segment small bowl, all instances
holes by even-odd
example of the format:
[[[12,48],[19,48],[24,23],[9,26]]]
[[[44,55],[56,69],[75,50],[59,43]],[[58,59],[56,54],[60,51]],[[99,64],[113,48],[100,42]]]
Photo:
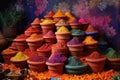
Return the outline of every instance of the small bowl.
[[[76,66],[66,65],[65,66],[66,73],[71,74],[82,74],[86,72],[88,68],[88,65],[87,64],[83,64],[83,65]]]

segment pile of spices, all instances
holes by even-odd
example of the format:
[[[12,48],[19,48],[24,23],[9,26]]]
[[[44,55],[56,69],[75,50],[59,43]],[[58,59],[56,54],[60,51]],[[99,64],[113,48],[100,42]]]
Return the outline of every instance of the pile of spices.
[[[50,30],[47,34],[44,35],[44,37],[55,37],[55,33],[54,35],[53,31]]]
[[[70,12],[66,12],[65,14],[68,18],[67,22],[69,22],[69,23],[73,21],[75,18]]]
[[[73,39],[68,42],[67,41],[67,45],[77,45],[82,44],[79,39],[78,37],[73,37]]]
[[[56,48],[57,49],[67,49],[67,45],[66,42],[62,41],[64,42],[57,42],[57,43],[52,45],[52,47]]]
[[[88,23],[84,18],[80,18],[78,22],[82,24],[88,24]]]
[[[30,26],[30,27],[25,30],[27,32],[39,32],[41,31],[36,28],[34,28]]]
[[[65,26],[61,26],[57,31],[57,33],[64,33],[69,32],[70,34],[70,32]]]
[[[39,18],[35,18],[33,22],[30,24],[33,25],[39,24],[40,26],[40,22],[41,22]]]
[[[60,10],[59,10],[54,14],[53,18],[60,17],[66,17],[64,13]]]
[[[26,49],[25,49],[23,53],[29,57],[31,57],[35,55],[35,54],[39,54],[38,53],[37,51],[30,52],[32,51],[28,48]]]
[[[59,26],[68,26],[69,24],[65,19],[61,19],[54,25]]]
[[[38,39],[42,40],[43,40],[43,39],[42,35],[34,33],[35,34],[33,34],[25,40],[40,40]]]
[[[16,61],[20,61],[27,60],[29,57],[22,52],[20,50],[15,56],[10,59],[14,61],[15,60]]]
[[[37,51],[40,51],[49,52],[47,51],[51,52],[51,44],[46,44],[48,43],[44,44],[39,48],[38,47]]]
[[[71,56],[71,58],[70,56],[66,62],[66,65],[74,66],[78,66],[84,64],[79,60],[80,59],[74,56]]]
[[[105,55],[107,58],[120,58],[120,54],[117,52],[112,48],[108,48]]]
[[[36,62],[46,61],[47,59],[48,58],[41,56],[35,55],[31,57],[27,60],[31,61]]]
[[[50,19],[47,19],[43,20],[44,21],[40,24],[52,24],[56,23],[52,20]]]
[[[86,33],[91,32],[98,32],[97,29],[96,31],[92,25],[89,25],[85,32],[88,32]]]
[[[53,63],[64,63],[67,59],[67,57],[66,57],[61,54],[56,52],[57,53],[53,53],[55,54],[46,62]]]
[[[94,44],[98,43],[98,41],[92,38],[94,37],[91,36],[87,36],[83,42],[85,44]]]
[[[6,53],[14,52],[15,50],[8,48],[2,51],[3,54]]]
[[[53,17],[54,13],[55,15],[54,10],[53,12],[52,10],[48,12],[44,17]]]
[[[77,19],[73,19],[75,20],[71,21],[70,25],[80,25],[80,24]]]
[[[89,59],[97,59],[104,58],[106,57],[97,51],[92,52],[89,56],[86,57]]]
[[[74,36],[77,35],[75,36],[79,35],[77,36],[81,35],[85,35],[85,32],[79,29],[77,30],[71,30],[71,34]]]

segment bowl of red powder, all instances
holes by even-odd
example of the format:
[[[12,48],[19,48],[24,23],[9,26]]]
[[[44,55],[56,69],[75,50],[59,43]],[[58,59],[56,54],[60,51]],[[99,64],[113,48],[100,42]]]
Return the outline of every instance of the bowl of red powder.
[[[50,11],[43,17],[46,19],[53,19],[53,14],[54,16],[55,12],[51,10],[52,11]]]
[[[38,72],[44,72],[47,68],[47,67],[45,63],[47,59],[46,57],[40,56],[36,54],[37,55],[35,55],[31,57],[27,60],[28,66],[30,69],[31,70]]]
[[[15,43],[18,50],[20,51],[24,51],[28,46],[26,40],[27,36],[25,34],[21,34],[17,36],[14,40]]]
[[[89,65],[91,71],[97,73],[97,72],[101,72],[104,71],[105,64],[106,58],[106,57],[97,51],[95,51],[92,53],[87,57],[86,57],[85,61],[86,60],[88,65]]]

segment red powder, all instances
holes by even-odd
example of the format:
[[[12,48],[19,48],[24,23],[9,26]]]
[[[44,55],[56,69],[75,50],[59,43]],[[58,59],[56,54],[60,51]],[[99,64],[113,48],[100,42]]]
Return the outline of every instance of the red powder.
[[[25,48],[24,54],[28,56],[29,57],[31,57],[39,53],[37,51],[31,52],[31,51],[28,47],[26,50]]]
[[[40,31],[36,28],[34,28],[30,26],[27,30],[26,28],[26,31],[30,31],[37,32],[38,30],[38,32]]]
[[[58,48],[65,48],[66,50],[67,47],[66,42],[62,41],[63,42],[59,42],[53,45],[52,47],[60,49]]]
[[[104,58],[105,56],[100,53],[96,51],[92,52],[94,53],[90,53],[92,54],[87,57],[87,58],[91,59],[95,59]]]
[[[22,35],[19,35],[15,38],[18,39],[26,39],[28,37],[24,34],[20,34]]]
[[[51,44],[47,44],[47,43],[41,46],[41,47],[36,50],[38,51],[51,51]]]

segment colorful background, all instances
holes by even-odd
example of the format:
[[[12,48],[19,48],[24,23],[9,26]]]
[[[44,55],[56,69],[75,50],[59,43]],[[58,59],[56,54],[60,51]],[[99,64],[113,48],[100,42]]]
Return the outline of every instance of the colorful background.
[[[112,47],[119,51],[120,49],[120,17],[120,0],[17,0],[16,2],[16,6],[17,10],[21,11],[25,11],[26,15],[27,13],[28,23],[27,22],[28,26],[33,20],[36,17],[43,18],[43,17],[48,11],[52,10],[56,12],[59,9],[63,11],[64,12],[68,11],[72,14],[77,18],[84,18],[89,22],[96,28],[99,30],[102,35],[106,36],[106,37],[108,41]],[[24,29],[23,27],[22,31]]]

